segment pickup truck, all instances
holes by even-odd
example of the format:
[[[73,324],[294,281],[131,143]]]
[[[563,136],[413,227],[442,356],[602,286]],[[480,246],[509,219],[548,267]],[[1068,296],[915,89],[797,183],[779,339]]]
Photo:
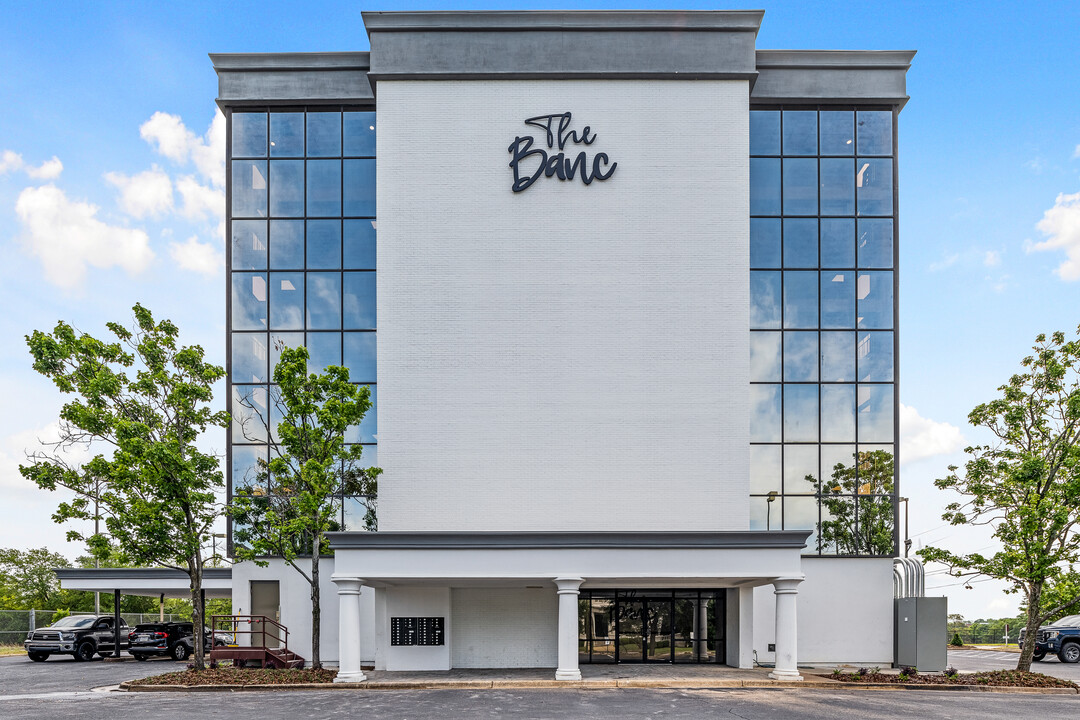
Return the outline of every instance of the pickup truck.
[[[1036,642],[1033,654],[1033,660],[1040,661],[1049,653],[1055,654],[1062,663],[1077,663],[1080,659],[1080,615],[1072,615],[1060,619],[1048,625],[1039,628],[1036,635]],[[1019,641],[1021,649],[1026,640],[1025,633],[1022,629]]]
[[[57,654],[71,655],[78,661],[89,661],[97,654],[104,657],[113,653],[115,641],[113,625],[114,620],[113,616],[73,615],[62,618],[51,625],[28,632],[24,645],[29,658],[35,662],[44,662],[50,655]],[[129,646],[127,624],[121,617],[120,624],[120,650],[127,650]]]

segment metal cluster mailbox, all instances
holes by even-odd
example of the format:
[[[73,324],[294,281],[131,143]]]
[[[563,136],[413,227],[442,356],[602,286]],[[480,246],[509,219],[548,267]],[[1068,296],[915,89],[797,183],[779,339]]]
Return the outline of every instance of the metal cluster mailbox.
[[[444,646],[444,617],[391,617],[391,646]]]

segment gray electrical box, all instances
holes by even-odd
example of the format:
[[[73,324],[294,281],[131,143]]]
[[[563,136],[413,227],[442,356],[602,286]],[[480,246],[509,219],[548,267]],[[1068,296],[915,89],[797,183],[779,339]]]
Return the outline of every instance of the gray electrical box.
[[[917,597],[895,599],[895,622],[894,665],[899,666],[914,666],[921,672],[938,672],[947,668],[947,597]]]

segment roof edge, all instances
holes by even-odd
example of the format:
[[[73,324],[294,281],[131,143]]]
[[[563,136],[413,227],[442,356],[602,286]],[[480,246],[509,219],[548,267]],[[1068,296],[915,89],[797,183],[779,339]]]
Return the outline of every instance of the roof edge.
[[[626,31],[630,30],[735,31],[757,33],[765,10],[707,10],[685,11],[659,10],[652,11],[628,10],[607,11],[585,10],[539,11],[465,11],[391,12],[371,11],[362,13],[365,29],[369,35],[373,32],[429,31],[476,31],[553,30],[557,31],[596,30]]]
[[[401,550],[528,549],[640,549],[644,548],[663,549],[795,549],[804,547],[811,531],[787,530],[781,531],[663,532],[382,532],[335,532],[326,534],[333,549]]]

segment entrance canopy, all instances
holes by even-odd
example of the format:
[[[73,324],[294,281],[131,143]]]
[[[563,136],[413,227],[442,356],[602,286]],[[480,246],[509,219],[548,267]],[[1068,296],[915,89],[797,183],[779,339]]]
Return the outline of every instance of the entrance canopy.
[[[165,568],[64,568],[54,570],[64,589],[111,593],[118,591],[124,595],[182,598],[190,598],[190,581],[187,574],[177,570]],[[232,598],[232,568],[208,568],[203,570],[203,587],[206,598]]]

